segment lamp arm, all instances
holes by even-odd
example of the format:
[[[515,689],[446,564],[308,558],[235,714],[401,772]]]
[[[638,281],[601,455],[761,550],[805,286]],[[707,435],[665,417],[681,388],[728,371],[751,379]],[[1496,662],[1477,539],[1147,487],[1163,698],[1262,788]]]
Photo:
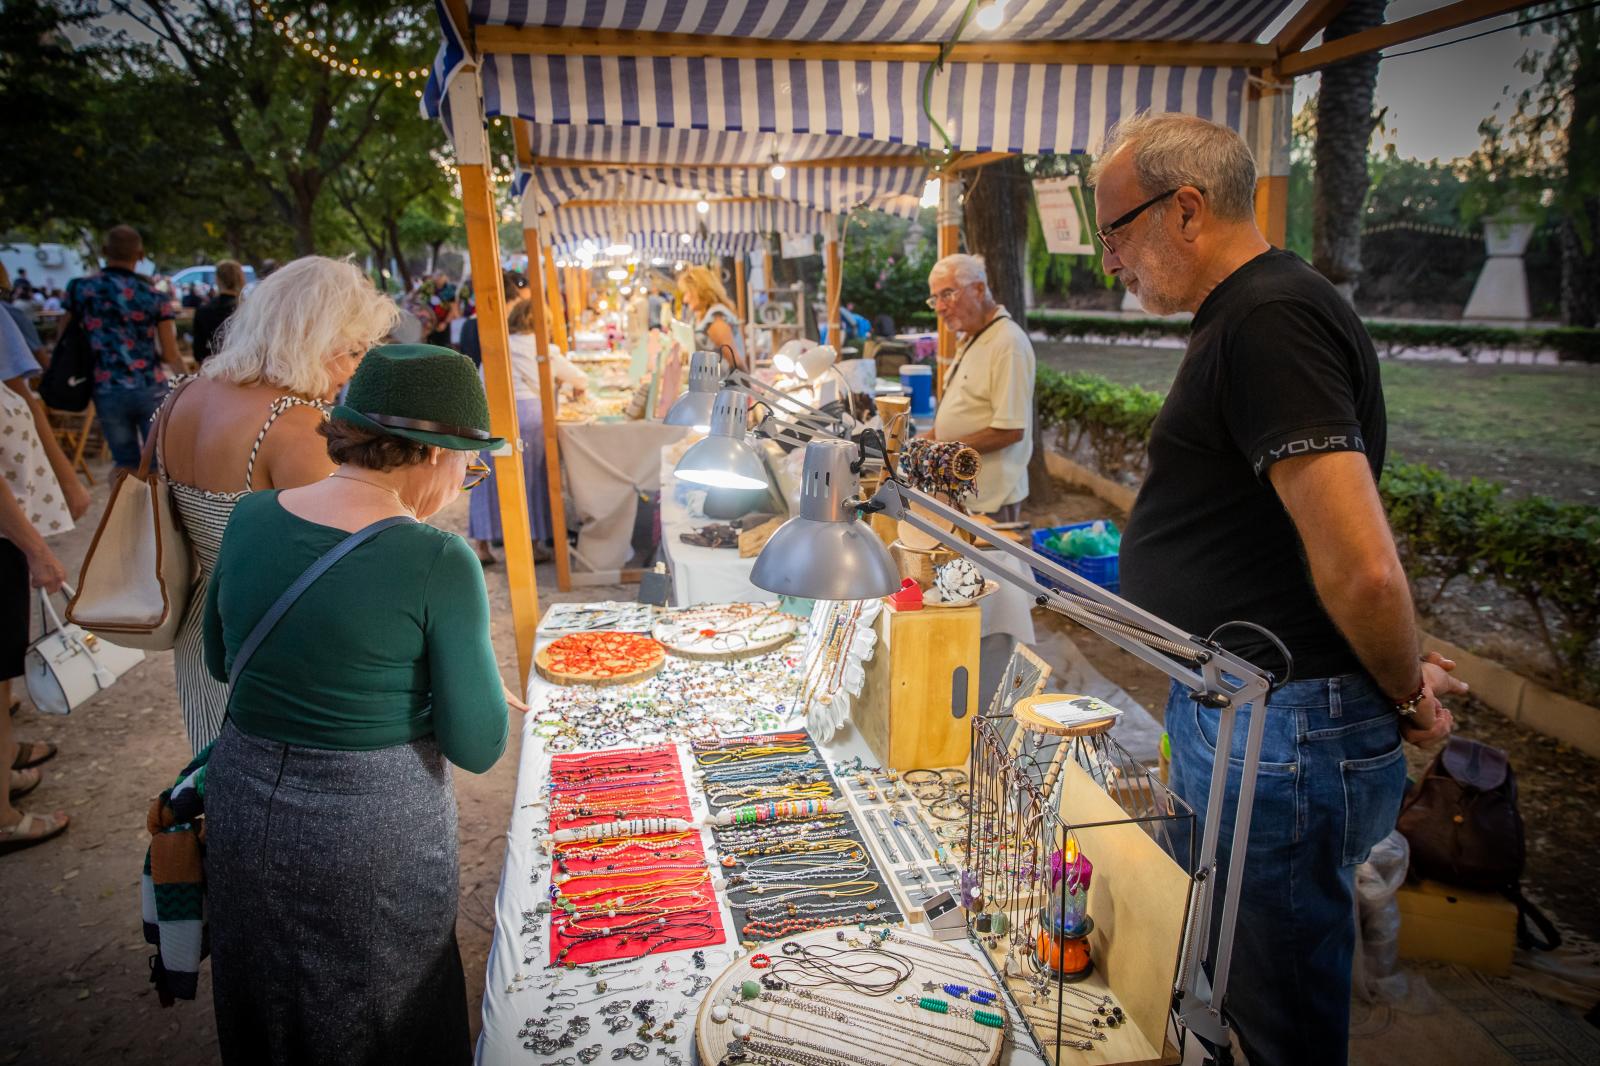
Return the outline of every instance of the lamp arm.
[[[1222,813],[1237,709],[1247,704],[1264,709],[1271,688],[1272,676],[1215,643],[1184,631],[1089,582],[1030,549],[1022,547],[952,507],[897,480],[888,479],[861,508],[907,523],[998,579],[1028,592],[1037,604],[1059,612],[1190,688],[1196,700],[1219,711],[1218,733],[1207,810]],[[1236,928],[1243,870],[1266,718],[1265,713],[1254,713],[1249,721],[1240,779],[1240,795],[1252,798],[1236,805],[1229,877],[1223,897],[1221,920],[1213,937],[1211,919],[1222,817],[1204,820],[1175,985],[1175,1005],[1183,1025],[1213,1043],[1227,1043],[1228,1029],[1222,1014]],[[1053,587],[1046,589],[1006,568],[984,551],[957,538],[912,509],[914,505],[1049,577]],[[1213,961],[1210,980],[1200,963]]]
[[[724,379],[723,387],[733,389],[764,403],[773,410],[783,410],[786,416],[795,422],[813,427],[821,433],[842,438],[847,436],[846,429],[839,420],[760,381],[742,370],[735,370]]]

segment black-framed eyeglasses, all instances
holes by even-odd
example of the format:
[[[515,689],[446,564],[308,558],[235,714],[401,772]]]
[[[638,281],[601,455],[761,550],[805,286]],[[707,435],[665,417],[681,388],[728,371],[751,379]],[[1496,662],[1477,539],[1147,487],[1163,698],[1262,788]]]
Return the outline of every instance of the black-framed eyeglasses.
[[[1151,207],[1175,195],[1184,186],[1179,186],[1168,190],[1142,203],[1095,231],[1095,236],[1108,251],[1113,250],[1110,238],[1118,230],[1130,224]],[[1194,186],[1199,191],[1204,195],[1204,189]]]
[[[479,458],[473,458],[467,466],[462,487],[462,491],[469,491],[477,487],[487,479],[491,472],[489,466]]]

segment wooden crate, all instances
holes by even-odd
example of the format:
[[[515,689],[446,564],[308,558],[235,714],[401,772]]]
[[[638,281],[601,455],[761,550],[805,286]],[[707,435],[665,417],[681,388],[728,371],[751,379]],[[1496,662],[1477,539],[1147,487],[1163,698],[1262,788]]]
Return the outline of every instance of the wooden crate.
[[[1494,975],[1508,974],[1516,947],[1516,906],[1502,895],[1456,888],[1427,880],[1403,884],[1397,895],[1402,918],[1399,942],[1400,957],[1407,959],[1456,963]]]
[[[874,624],[881,643],[866,667],[866,680],[852,719],[881,765],[899,770],[962,765],[970,752],[970,717],[977,712],[981,623],[979,606],[900,611],[887,601]],[[953,708],[954,676],[958,670],[965,670],[965,700],[961,707]]]

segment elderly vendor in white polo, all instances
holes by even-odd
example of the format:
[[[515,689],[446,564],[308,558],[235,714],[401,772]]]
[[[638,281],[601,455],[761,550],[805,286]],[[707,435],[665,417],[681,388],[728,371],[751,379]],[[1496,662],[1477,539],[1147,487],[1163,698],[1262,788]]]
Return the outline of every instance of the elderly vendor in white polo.
[[[988,285],[984,260],[978,256],[957,253],[940,259],[930,271],[928,304],[945,324],[960,336],[953,363],[945,376],[930,438],[942,441],[960,441],[982,454],[982,466],[969,510],[1005,521],[1015,521],[1029,490],[1027,466],[1032,448],[1032,414],[1036,359],[1025,329],[994,299]]]

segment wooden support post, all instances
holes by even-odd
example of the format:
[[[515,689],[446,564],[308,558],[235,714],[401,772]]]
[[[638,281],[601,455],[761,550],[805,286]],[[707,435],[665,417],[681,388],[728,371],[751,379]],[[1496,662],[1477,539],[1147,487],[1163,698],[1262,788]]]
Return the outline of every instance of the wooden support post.
[[[960,252],[962,216],[961,198],[963,187],[962,179],[947,171],[940,176],[940,188],[937,218],[937,254],[940,259]],[[954,359],[956,340],[954,332],[940,318],[938,325],[937,360],[933,382],[935,398],[942,397],[944,376]]]
[[[552,336],[562,353],[571,353],[571,346],[567,328],[567,317],[558,272],[551,247],[546,243],[541,248],[545,266],[545,283],[547,287],[546,298],[553,317],[551,324]]]
[[[571,590],[571,573],[559,448],[556,387],[551,370],[549,356],[549,334],[544,287],[545,271],[539,259],[543,246],[537,226],[536,203],[531,195],[523,200],[525,245],[529,249],[528,296],[532,306],[540,395],[540,401],[551,524],[558,588],[563,592]]]
[[[576,335],[581,327],[582,322],[580,310],[577,276],[577,267],[570,266],[565,269],[564,287],[569,327],[569,331],[575,348],[576,342]]]
[[[1251,92],[1251,105],[1255,110],[1252,125],[1256,142],[1253,146],[1258,168],[1255,201],[1255,212],[1258,229],[1272,246],[1282,248],[1286,243],[1290,169],[1290,147],[1292,132],[1292,85],[1285,84],[1280,87],[1254,87]]]
[[[740,252],[736,257],[735,265],[736,297],[737,311],[741,324],[748,324],[748,288],[746,276],[746,270],[745,253]]]
[[[477,288],[477,305],[485,387],[490,410],[492,433],[507,440],[508,448],[494,458],[521,687],[525,688],[532,669],[536,628],[540,614],[520,438],[511,367],[503,288],[499,282],[501,264],[497,227],[499,217],[489,165],[479,74],[470,64],[453,77],[447,91],[447,106],[451,107],[454,145],[461,191],[467,241],[473,276],[483,281]]]
[[[835,235],[830,233],[825,242],[825,256],[824,260],[827,326],[828,341],[836,350],[841,347],[840,302],[842,286],[842,269],[840,243]]]

